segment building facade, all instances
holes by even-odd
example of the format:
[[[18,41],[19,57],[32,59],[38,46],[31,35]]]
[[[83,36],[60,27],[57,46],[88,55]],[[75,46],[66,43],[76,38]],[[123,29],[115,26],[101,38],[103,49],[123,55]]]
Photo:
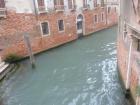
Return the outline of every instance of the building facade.
[[[34,53],[36,53],[52,48],[71,41],[75,40],[79,37],[91,34],[92,33],[101,30],[117,23],[117,18],[115,18],[115,22],[113,16],[117,16],[117,12],[113,12],[107,13],[106,5],[104,1],[102,0],[5,0],[0,0],[0,54],[4,57],[9,54],[12,53],[18,54],[23,56],[27,56],[28,54],[24,38],[24,35],[28,35],[30,39],[31,46]],[[107,24],[107,17],[110,17],[111,21]],[[114,11],[112,8],[110,11]]]
[[[119,27],[118,34],[119,32],[118,39],[118,65],[121,76],[127,92],[129,91],[131,94],[133,99],[136,104],[136,105],[140,105],[140,13],[140,0],[120,0],[120,15]]]

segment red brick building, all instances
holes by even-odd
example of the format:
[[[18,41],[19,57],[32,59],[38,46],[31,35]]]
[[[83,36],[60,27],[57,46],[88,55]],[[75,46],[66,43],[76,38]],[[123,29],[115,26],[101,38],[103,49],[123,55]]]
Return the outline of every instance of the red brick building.
[[[37,53],[62,44],[75,40],[79,37],[101,30],[111,25],[113,25],[117,23],[117,12],[112,9],[109,11],[113,11],[108,14],[107,10],[107,6],[103,1],[101,2],[98,0],[49,0],[51,1],[41,0],[8,0],[5,2],[4,0],[0,0],[0,43],[1,49],[0,53],[3,57],[11,53],[15,53],[19,55],[26,56],[28,55],[27,49],[25,45],[24,39],[23,37],[26,32],[29,36],[31,41],[32,49],[34,53]],[[109,23],[107,23],[107,18],[112,20],[114,20]]]

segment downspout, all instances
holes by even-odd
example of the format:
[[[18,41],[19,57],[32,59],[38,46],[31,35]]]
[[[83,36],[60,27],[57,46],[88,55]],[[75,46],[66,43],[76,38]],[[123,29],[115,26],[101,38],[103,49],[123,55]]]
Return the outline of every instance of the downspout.
[[[136,105],[139,105],[139,101],[140,91],[139,93],[140,89],[139,90],[140,86],[140,76],[138,76],[138,85],[137,89],[138,87],[137,92],[138,90],[136,100]],[[139,74],[138,73],[138,75],[139,75]]]
[[[126,86],[126,90],[129,90],[130,86],[130,82],[131,70],[131,62],[132,50],[133,40],[131,38],[131,41],[129,51],[128,63],[127,68],[127,73]]]
[[[38,1],[34,0],[33,1],[34,10],[36,18],[37,22],[38,20],[38,9],[36,7],[36,2]]]
[[[108,25],[108,21],[107,10],[107,0],[105,1],[106,3],[105,7],[106,9],[105,8],[106,15],[106,25]]]

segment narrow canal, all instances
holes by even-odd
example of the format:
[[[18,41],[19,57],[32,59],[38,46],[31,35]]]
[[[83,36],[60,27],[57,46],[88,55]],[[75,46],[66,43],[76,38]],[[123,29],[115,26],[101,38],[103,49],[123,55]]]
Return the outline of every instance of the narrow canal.
[[[125,100],[121,86],[119,80],[118,73],[116,67],[117,63],[116,54],[116,47],[117,31],[117,27],[114,27],[95,33],[92,35],[78,40],[57,48],[48,51],[36,56],[36,62],[37,66],[35,70],[31,68],[28,60],[22,62],[20,69],[11,77],[3,83],[1,87],[3,102],[4,105],[126,105]]]

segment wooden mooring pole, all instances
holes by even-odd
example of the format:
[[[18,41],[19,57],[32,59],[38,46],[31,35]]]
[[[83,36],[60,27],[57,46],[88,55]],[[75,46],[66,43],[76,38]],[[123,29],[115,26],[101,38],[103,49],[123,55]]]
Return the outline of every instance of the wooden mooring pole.
[[[30,40],[28,33],[24,33],[24,41],[26,45],[30,59],[30,63],[31,63],[33,69],[35,67],[35,63],[34,54],[33,54]]]

